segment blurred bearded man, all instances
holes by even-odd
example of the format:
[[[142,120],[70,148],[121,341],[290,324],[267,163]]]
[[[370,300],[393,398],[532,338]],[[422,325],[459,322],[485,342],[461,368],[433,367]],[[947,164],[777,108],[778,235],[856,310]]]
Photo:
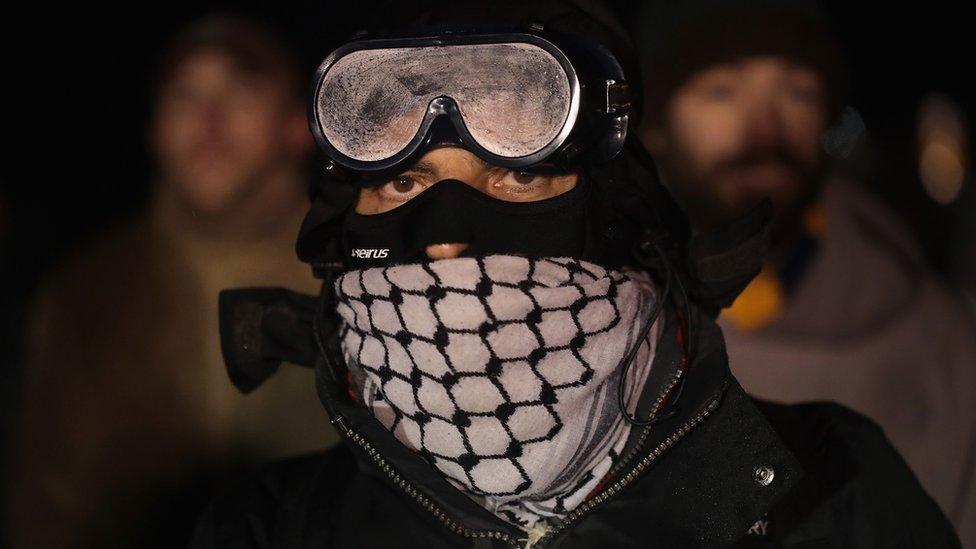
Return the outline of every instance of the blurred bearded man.
[[[907,230],[879,201],[850,181],[834,178],[825,184],[825,149],[838,145],[827,127],[841,118],[845,96],[844,61],[816,3],[807,1],[704,0],[692,2],[646,2],[632,30],[641,48],[648,116],[640,136],[656,159],[666,186],[686,209],[696,232],[703,233],[746,214],[764,197],[770,197],[774,210],[770,252],[762,272],[721,317],[732,367],[745,389],[759,397],[788,402],[836,400],[878,421],[924,485],[956,525],[966,546],[976,546],[976,328],[958,299],[949,293],[929,270],[919,246]]]
[[[289,369],[253,397],[244,400],[227,381],[218,343],[217,290],[230,285],[278,284],[308,292],[318,287],[304,266],[294,258],[293,243],[307,200],[306,158],[311,146],[301,100],[305,85],[299,60],[269,27],[243,18],[213,15],[192,25],[172,40],[158,69],[148,142],[158,168],[147,215],[129,222],[67,262],[42,291],[32,326],[22,420],[14,450],[8,502],[14,547],[172,547],[184,544],[196,513],[222,479],[258,461],[326,447],[334,434],[322,426],[311,372]]]

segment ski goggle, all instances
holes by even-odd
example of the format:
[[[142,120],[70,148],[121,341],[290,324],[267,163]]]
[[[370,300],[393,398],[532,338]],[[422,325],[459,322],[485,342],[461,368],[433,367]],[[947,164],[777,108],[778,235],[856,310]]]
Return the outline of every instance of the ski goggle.
[[[358,41],[339,48],[325,59],[316,73],[310,115],[311,130],[323,151],[337,164],[362,176],[402,170],[430,148],[447,145],[462,146],[491,164],[507,168],[526,168],[580,153],[581,146],[570,147],[572,142],[592,141],[596,132],[600,138],[612,138],[610,157],[620,149],[626,129],[629,92],[618,65],[609,54],[581,70],[562,49],[546,39],[532,34],[497,34]]]

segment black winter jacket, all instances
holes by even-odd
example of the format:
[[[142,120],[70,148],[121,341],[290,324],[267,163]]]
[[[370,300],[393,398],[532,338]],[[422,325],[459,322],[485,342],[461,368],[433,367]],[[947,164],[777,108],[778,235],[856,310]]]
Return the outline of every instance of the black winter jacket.
[[[623,465],[600,490],[532,546],[537,548],[718,547],[874,548],[903,547],[938,548],[960,546],[950,524],[925,492],[876,424],[841,406],[825,403],[785,406],[756,401],[746,395],[729,371],[720,331],[710,321],[701,335],[699,357],[688,370],[677,414],[647,429],[635,427],[633,453],[624,452]],[[527,546],[526,533],[499,519],[451,486],[431,465],[399,443],[367,410],[342,397],[344,390],[335,380],[321,380],[320,392],[346,444],[333,450],[270,465],[247,484],[216,499],[201,519],[191,544],[192,549],[363,547],[482,548]],[[659,344],[655,361],[676,360],[677,346]]]

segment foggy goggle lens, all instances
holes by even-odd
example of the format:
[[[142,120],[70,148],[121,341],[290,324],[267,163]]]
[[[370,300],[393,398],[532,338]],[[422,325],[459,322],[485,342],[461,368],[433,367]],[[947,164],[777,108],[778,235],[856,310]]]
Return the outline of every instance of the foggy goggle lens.
[[[393,168],[427,142],[436,119],[447,118],[459,142],[486,160],[506,168],[532,165],[560,146],[572,130],[579,108],[579,87],[574,69],[564,54],[552,44],[532,35],[519,35],[502,42],[477,42],[477,36],[460,43],[447,43],[443,40],[416,40],[410,45],[395,41],[366,41],[336,50],[319,68],[312,106],[312,129],[320,145],[334,160],[354,170],[368,172]]]

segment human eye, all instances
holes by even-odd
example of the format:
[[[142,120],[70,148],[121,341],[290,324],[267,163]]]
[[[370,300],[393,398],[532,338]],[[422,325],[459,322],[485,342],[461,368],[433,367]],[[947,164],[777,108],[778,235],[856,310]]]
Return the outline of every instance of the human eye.
[[[575,174],[566,174],[542,173],[514,170],[500,170],[493,178],[490,186],[489,193],[499,199],[511,201],[536,201],[556,196],[575,186],[576,178]]]
[[[493,188],[504,192],[517,193],[526,193],[531,192],[548,183],[552,178],[546,175],[522,171],[506,170],[497,178],[493,184]]]
[[[735,99],[739,91],[740,75],[739,71],[729,66],[720,66],[708,70],[693,81],[692,88],[703,98],[708,101],[717,102],[729,101]]]
[[[388,182],[381,184],[378,188],[378,192],[384,200],[396,202],[404,202],[412,198],[424,190],[427,187],[415,176],[405,174],[396,177]]]
[[[703,91],[706,98],[712,101],[727,101],[734,98],[737,90],[736,83],[731,79],[720,79],[709,83],[704,87]]]
[[[789,77],[787,84],[787,90],[790,97],[794,100],[806,103],[815,103],[822,100],[822,94],[820,82],[815,74],[810,71],[797,71]]]

